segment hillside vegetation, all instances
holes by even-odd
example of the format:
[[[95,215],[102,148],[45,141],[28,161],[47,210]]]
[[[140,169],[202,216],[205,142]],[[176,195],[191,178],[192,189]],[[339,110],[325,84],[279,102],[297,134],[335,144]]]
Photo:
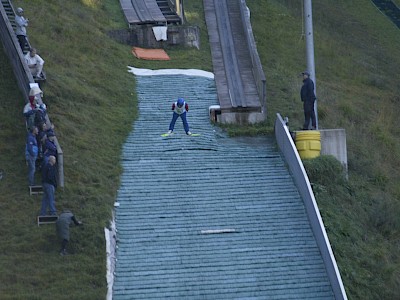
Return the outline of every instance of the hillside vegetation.
[[[199,25],[201,29],[201,50],[173,47],[166,49],[172,61],[162,62],[139,61],[131,55],[131,46],[117,43],[108,36],[108,30],[127,28],[117,0],[32,1],[13,0],[14,6],[22,6],[31,23],[28,29],[30,40],[44,59],[48,80],[43,89],[46,103],[64,153],[66,187],[56,191],[57,209],[69,208],[86,224],[81,228],[72,228],[71,256],[59,257],[59,246],[53,225],[36,227],[35,219],[40,207],[41,197],[28,195],[26,167],[23,154],[26,135],[22,113],[24,103],[5,55],[0,50],[0,90],[1,94],[0,167],[5,174],[0,183],[0,203],[2,212],[0,231],[3,241],[0,246],[0,299],[104,299],[106,292],[105,245],[103,227],[107,226],[119,184],[121,147],[137,115],[134,77],[127,72],[127,66],[150,68],[195,68],[212,70],[201,0],[184,1],[188,23]],[[350,180],[344,180],[336,161],[328,158],[305,162],[307,167],[348,295],[349,299],[400,299],[400,267],[399,249],[400,245],[399,129],[396,123],[399,114],[400,90],[398,71],[400,67],[400,31],[367,0],[314,1],[314,26],[319,124],[321,128],[346,128]],[[259,52],[267,78],[268,108],[268,122],[254,127],[261,131],[271,131],[276,112],[289,117],[291,130],[301,127],[303,116],[299,93],[301,79],[298,75],[306,66],[301,1],[255,0],[248,2]]]
[[[121,148],[137,114],[134,76],[127,72],[127,66],[154,68],[198,68],[212,70],[208,46],[204,46],[202,50],[177,48],[168,51],[171,62],[141,62],[131,54],[131,46],[119,44],[110,38],[107,33],[112,29],[127,29],[118,1],[75,0],[69,1],[53,1],[37,0],[33,1],[13,1],[14,7],[24,7],[26,17],[30,19],[28,33],[30,41],[45,61],[47,80],[43,89],[45,102],[64,154],[65,188],[56,190],[56,207],[60,211],[64,208],[70,208],[85,225],[81,228],[71,228],[72,239],[69,248],[72,255],[64,257],[59,256],[60,243],[56,238],[54,225],[36,226],[36,217],[40,209],[41,196],[28,196],[27,175],[24,154],[26,133],[22,111],[25,101],[18,90],[11,68],[1,46],[0,55],[1,70],[0,86],[1,94],[0,167],[5,175],[0,181],[0,202],[2,213],[0,220],[0,234],[3,240],[0,246],[0,299],[104,299],[106,294],[106,261],[104,227],[108,225],[119,184]],[[188,6],[188,19],[202,24],[201,1]],[[199,6],[192,15],[189,7]],[[203,40],[208,40],[203,27]],[[40,181],[39,173],[36,179]]]
[[[346,129],[349,172],[349,181],[343,181],[340,172],[330,159],[320,159],[306,164],[314,190],[340,269],[349,299],[400,299],[400,267],[399,249],[400,245],[400,188],[399,184],[400,142],[400,130],[397,124],[400,108],[400,89],[398,72],[400,65],[400,30],[396,27],[368,1],[313,1],[313,12],[316,76],[316,86],[318,101],[319,128],[342,128]],[[306,66],[301,3],[296,1],[248,1],[251,11],[253,28],[267,80],[269,123],[273,122],[276,111],[288,117],[291,130],[299,130],[303,121],[303,114],[299,94],[302,79],[297,76]]]

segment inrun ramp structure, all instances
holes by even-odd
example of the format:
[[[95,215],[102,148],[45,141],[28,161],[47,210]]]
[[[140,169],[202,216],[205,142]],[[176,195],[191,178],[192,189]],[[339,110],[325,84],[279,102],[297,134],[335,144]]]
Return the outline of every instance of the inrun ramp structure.
[[[117,243],[113,295],[114,300],[133,299],[334,299],[332,288],[322,259],[308,220],[302,200],[279,152],[273,140],[267,138],[241,139],[229,138],[209,122],[208,107],[217,103],[216,89],[213,78],[185,75],[153,75],[149,72],[145,75],[136,75],[139,115],[123,148],[121,185],[118,193],[115,220],[117,232]],[[185,135],[182,124],[178,118],[173,137],[164,138],[159,135],[166,132],[172,115],[171,104],[178,97],[184,97],[189,105],[188,121],[192,132],[202,134],[195,137]]]
[[[221,113],[220,119],[224,123],[255,123],[265,120],[265,76],[258,56],[250,22],[250,15],[244,0],[203,0],[205,17],[211,50],[212,60],[218,97]]]
[[[120,0],[120,5],[123,12],[126,20],[130,27],[137,25],[154,24],[176,24],[181,23],[181,19],[169,6],[167,0]]]

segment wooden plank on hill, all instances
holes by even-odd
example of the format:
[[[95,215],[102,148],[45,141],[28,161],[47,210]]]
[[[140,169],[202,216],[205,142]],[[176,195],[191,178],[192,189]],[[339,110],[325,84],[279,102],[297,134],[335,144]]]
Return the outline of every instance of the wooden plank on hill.
[[[132,4],[131,0],[120,0],[120,4],[126,19],[129,24],[139,23],[140,21],[140,20]]]
[[[144,0],[143,3],[145,6],[149,15],[149,20],[152,20],[153,22],[160,23],[166,23],[167,21],[160,9],[156,1],[157,0]],[[141,3],[141,1],[133,0],[132,1],[136,3]]]
[[[126,19],[129,24],[132,25],[149,24],[153,24],[166,23],[167,21],[157,4],[156,0],[120,0],[120,4],[123,11]]]

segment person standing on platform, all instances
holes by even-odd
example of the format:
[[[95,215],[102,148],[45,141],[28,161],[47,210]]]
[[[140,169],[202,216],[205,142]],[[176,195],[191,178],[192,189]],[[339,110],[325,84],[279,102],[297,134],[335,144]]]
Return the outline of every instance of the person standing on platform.
[[[301,100],[303,103],[305,122],[304,120],[303,130],[308,130],[309,128],[310,118],[311,120],[311,125],[313,130],[317,129],[316,128],[316,117],[314,107],[314,105],[316,98],[314,91],[314,83],[311,79],[310,77],[310,73],[307,71],[305,71],[301,73],[303,76],[303,85],[300,92],[301,96]]]

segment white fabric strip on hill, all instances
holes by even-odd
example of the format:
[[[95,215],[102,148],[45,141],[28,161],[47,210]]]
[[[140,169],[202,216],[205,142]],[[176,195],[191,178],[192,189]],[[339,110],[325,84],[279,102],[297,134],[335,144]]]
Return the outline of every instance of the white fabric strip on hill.
[[[166,75],[180,75],[195,76],[204,77],[212,79],[214,79],[214,75],[213,73],[201,70],[193,69],[162,69],[156,70],[146,69],[142,69],[128,66],[128,72],[135,74],[134,75],[141,76],[145,76]]]

